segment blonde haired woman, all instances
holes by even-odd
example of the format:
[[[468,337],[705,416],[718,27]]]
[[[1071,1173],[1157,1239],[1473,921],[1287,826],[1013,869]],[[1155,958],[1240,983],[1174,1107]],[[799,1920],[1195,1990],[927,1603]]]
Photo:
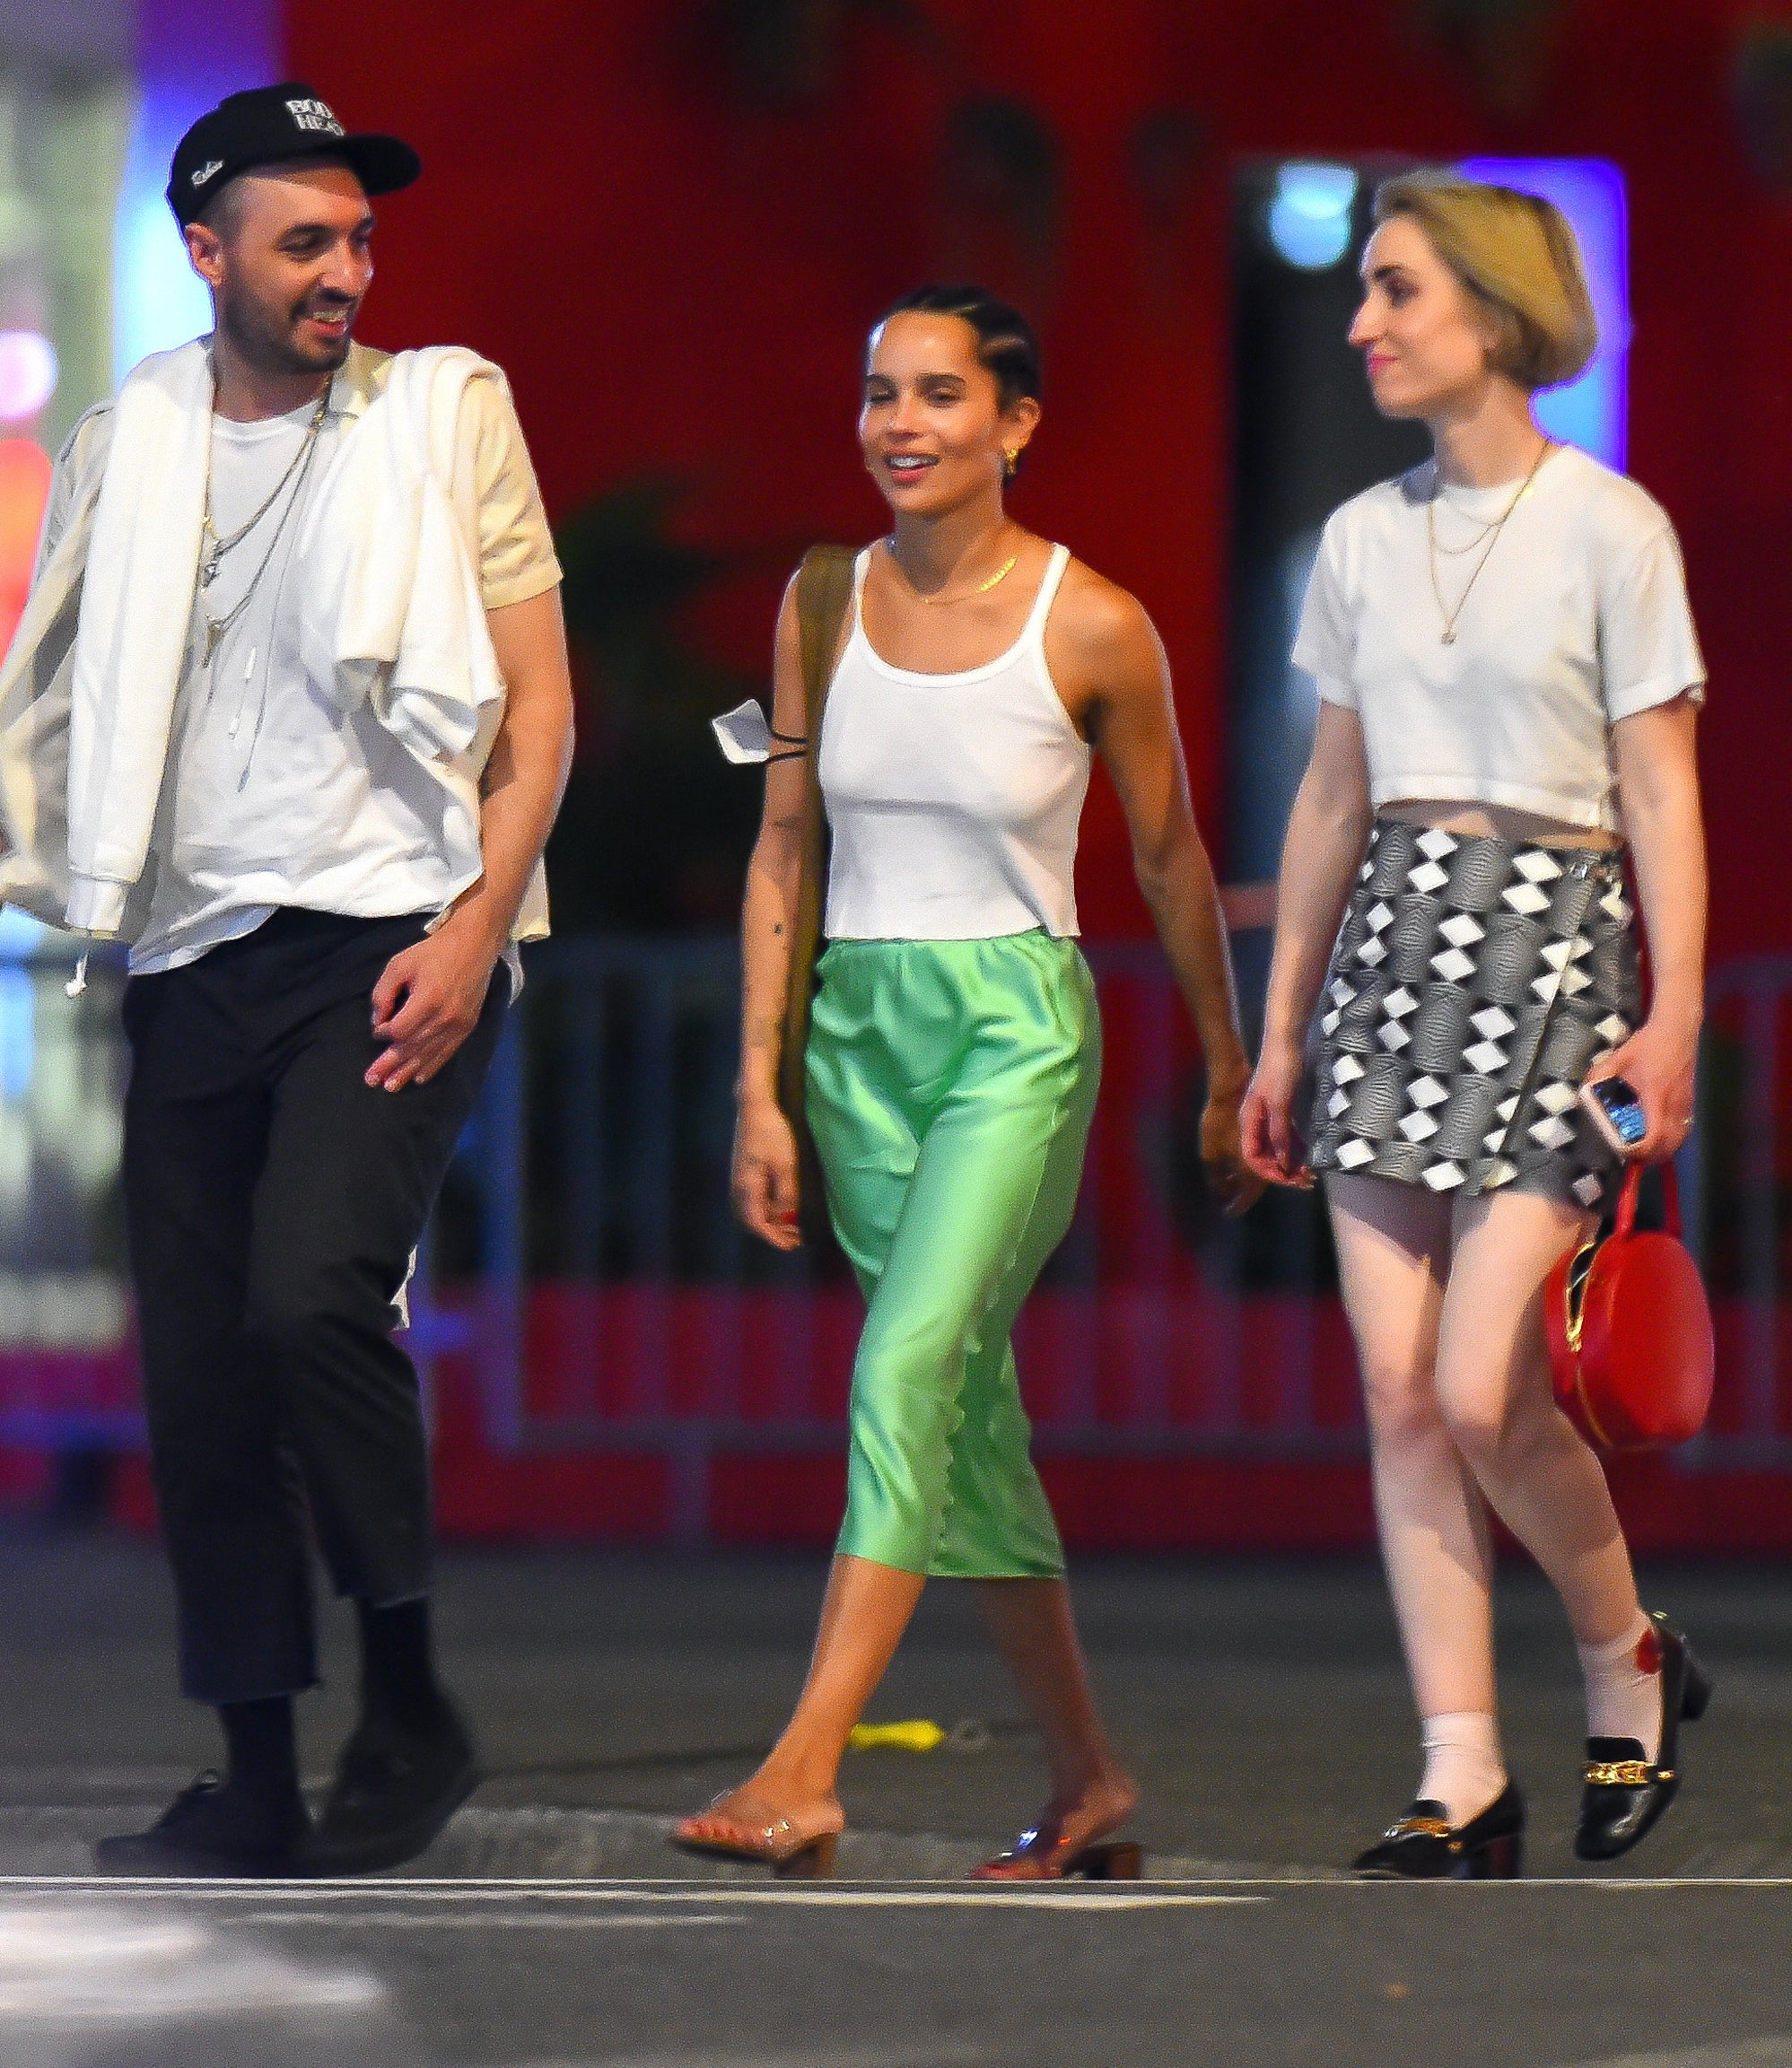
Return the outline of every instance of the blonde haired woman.
[[[1364,1372],[1379,1531],[1425,1743],[1419,1799],[1357,1863],[1359,1872],[1423,1878],[1517,1872],[1525,1811],[1505,1768],[1496,1720],[1487,1505],[1528,1549],[1560,1593],[1581,1653],[1589,1728],[1578,1854],[1613,1858],[1649,1830],[1676,1790],[1678,1726],[1701,1713],[1709,1688],[1680,1633],[1643,1609],[1600,1463],[1552,1402],[1540,1311],[1545,1277],[1611,1197],[1617,1164],[1577,1099],[1583,1082],[1619,1075],[1637,1089],[1648,1122],[1639,1156],[1671,1157],[1691,1125],[1707,884],[1693,740],[1704,676],[1671,524],[1642,488],[1538,429],[1534,391],[1578,373],[1597,340],[1574,232],[1547,201],[1433,171],[1394,179],[1379,190],[1353,329],[1378,408],[1429,427],[1434,459],[1345,503],[1328,521],[1294,652],[1322,694],[1316,746],[1287,831],[1263,1053],[1242,1113],[1247,1160],[1285,1185],[1324,1174],[1343,1290]],[[1294,1130],[1307,1026],[1319,1009],[1317,1078],[1304,1164]],[[1642,1015],[1625,842],[1649,939],[1652,996]]]

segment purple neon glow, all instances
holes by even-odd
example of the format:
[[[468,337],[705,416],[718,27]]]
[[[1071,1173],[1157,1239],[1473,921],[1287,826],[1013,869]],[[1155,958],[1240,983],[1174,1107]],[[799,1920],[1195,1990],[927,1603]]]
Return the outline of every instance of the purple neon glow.
[[[1600,345],[1593,362],[1577,380],[1542,393],[1537,397],[1537,420],[1552,436],[1578,446],[1621,471],[1626,463],[1627,357],[1631,333],[1628,299],[1628,237],[1625,186],[1619,168],[1603,160],[1482,158],[1465,161],[1461,170],[1473,179],[1504,185],[1552,200],[1569,221],[1579,241],[1599,327]]]

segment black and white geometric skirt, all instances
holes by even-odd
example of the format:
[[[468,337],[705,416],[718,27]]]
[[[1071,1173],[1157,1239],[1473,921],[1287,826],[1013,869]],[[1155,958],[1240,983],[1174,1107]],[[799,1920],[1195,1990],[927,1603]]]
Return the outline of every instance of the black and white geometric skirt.
[[[1632,910],[1624,890],[1622,855],[1445,833],[1378,818],[1332,958],[1317,1019],[1316,1086],[1309,1136],[1312,1169],[1378,1176],[1468,1196],[1510,1184],[1598,1208],[1619,1164],[1577,1100],[1590,1063],[1629,1036],[1639,1020],[1640,993]]]

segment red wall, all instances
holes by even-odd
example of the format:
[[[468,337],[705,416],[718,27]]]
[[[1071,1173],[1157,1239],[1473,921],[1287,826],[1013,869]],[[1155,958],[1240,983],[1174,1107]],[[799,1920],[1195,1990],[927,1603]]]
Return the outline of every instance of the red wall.
[[[863,327],[887,300],[952,260],[971,260],[1029,297],[1046,338],[1049,421],[1017,509],[1145,599],[1171,650],[1197,794],[1211,816],[1217,798],[1227,534],[1227,170],[1237,153],[1530,152],[1611,157],[1630,183],[1633,263],[1632,467],[1680,524],[1715,685],[1704,743],[1718,877],[1716,955],[1792,941],[1792,870],[1755,866],[1778,828],[1792,724],[1779,672],[1792,643],[1792,209],[1768,197],[1743,160],[1725,99],[1730,34],[1749,0],[1588,0],[1569,7],[1552,81],[1532,117],[1499,124],[1479,111],[1462,74],[1411,31],[1410,0],[924,0],[941,41],[925,50],[851,8],[832,90],[803,112],[756,111],[721,69],[699,0],[513,0],[499,12],[467,0],[386,0],[373,22],[330,0],[289,0],[290,58],[353,122],[398,128],[424,153],[425,183],[382,205],[381,275],[365,328],[379,343],[469,342],[508,367],[555,510],[639,469],[688,470],[693,533],[756,555],[759,567],[709,610],[707,634],[738,659],[763,650],[781,572],[809,538],[875,532],[881,510],[858,470],[850,426]],[[966,90],[1021,94],[1047,114],[1065,146],[1067,212],[1049,283],[943,189],[936,143],[943,110]],[[1198,116],[1207,134],[1179,220],[1151,228],[1131,168],[1134,124],[1166,107]],[[1092,931],[1142,931],[1115,808],[1100,795],[1087,833],[1082,892]]]

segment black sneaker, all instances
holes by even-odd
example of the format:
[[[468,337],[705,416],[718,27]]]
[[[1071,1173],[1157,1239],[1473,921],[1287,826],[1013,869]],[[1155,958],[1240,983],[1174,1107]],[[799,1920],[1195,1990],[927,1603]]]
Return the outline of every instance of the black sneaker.
[[[441,1724],[427,1735],[405,1734],[388,1723],[362,1723],[345,1748],[333,1787],[302,1855],[304,1873],[331,1877],[365,1873],[401,1864],[424,1851],[481,1780],[471,1737],[455,1710],[444,1704]]]
[[[103,1872],[125,1875],[178,1877],[240,1876],[253,1878],[286,1877],[297,1872],[300,1849],[310,1830],[310,1819],[300,1798],[278,1806],[227,1784],[214,1772],[206,1772],[183,1791],[149,1830],[102,1837],[94,1847],[95,1863]]]

